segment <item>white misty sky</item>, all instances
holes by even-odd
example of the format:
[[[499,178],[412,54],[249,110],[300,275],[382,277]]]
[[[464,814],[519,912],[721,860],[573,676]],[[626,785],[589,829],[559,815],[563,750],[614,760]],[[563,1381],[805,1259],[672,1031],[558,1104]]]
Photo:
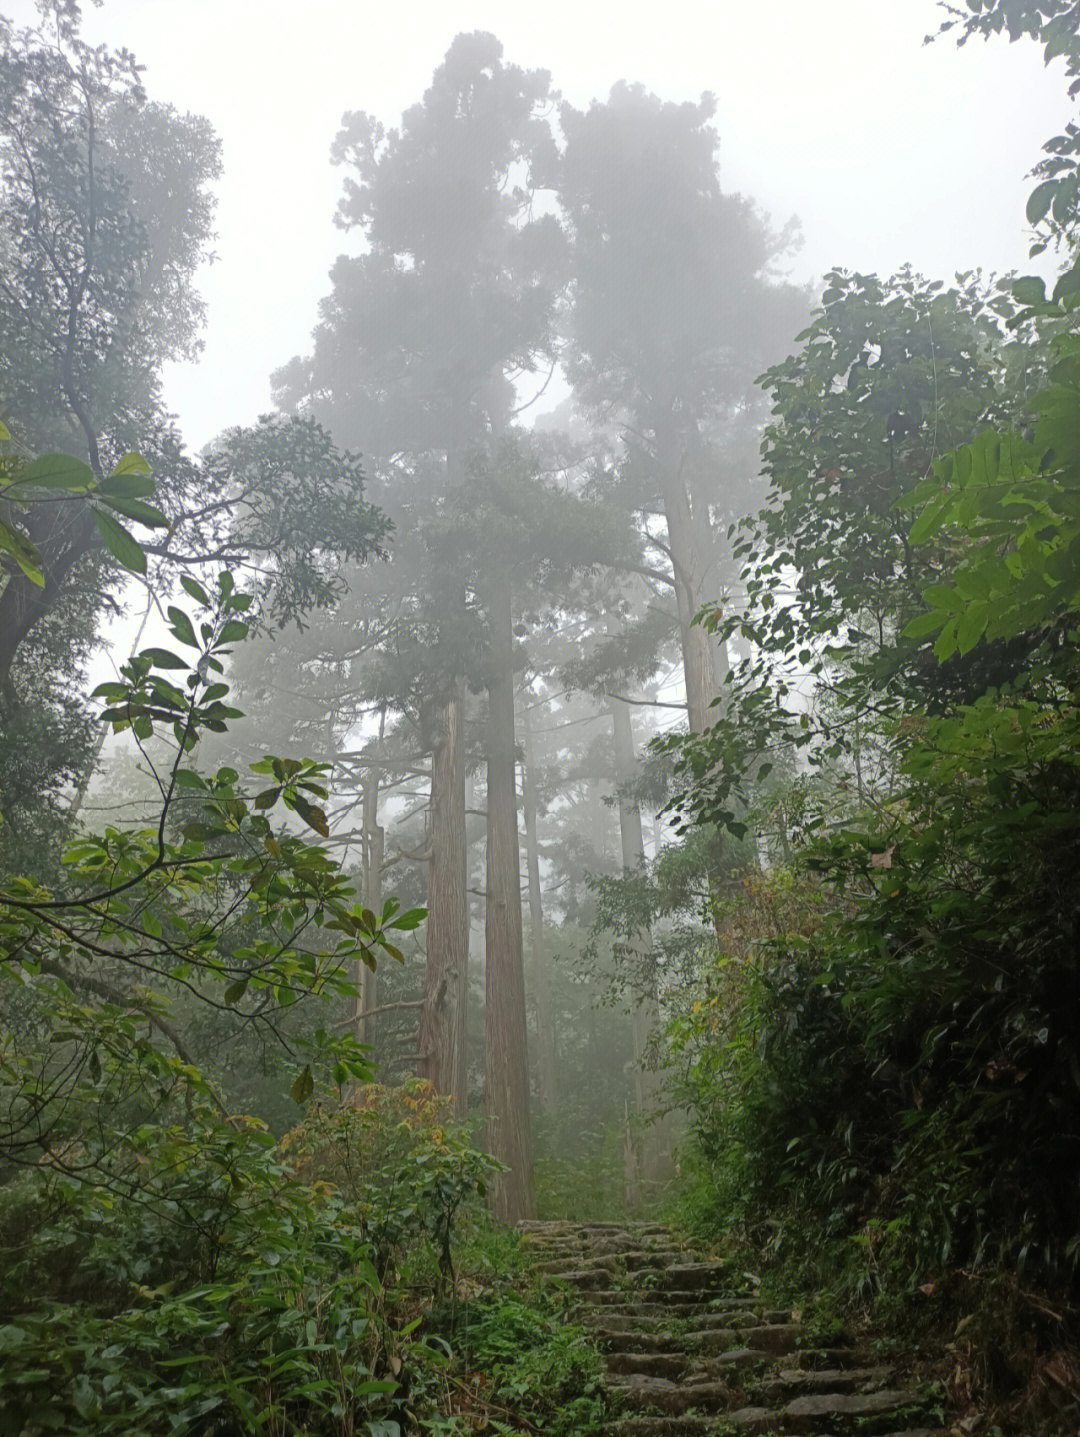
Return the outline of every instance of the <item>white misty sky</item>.
[[[662,6],[637,0],[395,0],[105,0],[100,9],[85,3],[86,37],[131,48],[143,66],[150,97],[208,116],[224,142],[224,175],[219,188],[217,262],[200,277],[208,308],[205,352],[197,365],[176,366],[167,377],[167,397],[193,450],[229,425],[249,422],[270,407],[268,376],[281,363],[306,349],[331,262],[342,249],[357,245],[331,223],[343,175],[329,165],[329,149],[345,109],[366,109],[390,125],[420,97],[455,33],[481,29],[497,34],[511,62],[551,70],[555,86],[578,108],[606,95],[616,80],[638,81],[667,100],[695,99],[707,89],[718,97],[722,184],[753,196],[779,225],[797,215],[806,241],[790,267],[793,279],[817,279],[831,266],[888,272],[908,260],[926,274],[950,280],[957,269],[1028,267],[1023,206],[1042,141],[1062,128],[1067,110],[1060,62],[1045,72],[1037,45],[971,42],[960,52],[949,38],[923,46],[943,15],[933,0],[670,0]],[[32,0],[0,0],[2,10],[24,24],[35,18]]]

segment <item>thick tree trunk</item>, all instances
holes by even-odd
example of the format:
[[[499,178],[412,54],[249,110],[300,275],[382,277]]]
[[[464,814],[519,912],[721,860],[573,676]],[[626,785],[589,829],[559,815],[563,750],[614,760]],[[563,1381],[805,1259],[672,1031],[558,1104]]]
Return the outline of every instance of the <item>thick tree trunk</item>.
[[[373,767],[365,775],[362,793],[362,893],[364,905],[379,915],[382,908],[382,873],[385,831],[378,823],[379,769]],[[377,972],[360,962],[358,968],[359,991],[356,1008],[356,1037],[358,1042],[374,1045],[376,1041],[376,1019],[368,1015],[377,1007]]]
[[[512,595],[508,576],[496,573],[490,618],[492,674],[489,684],[489,726],[487,756],[487,791],[488,807],[485,944],[486,956],[486,1089],[489,1151],[508,1167],[492,1184],[492,1209],[497,1220],[512,1224],[535,1213],[530,1145],[529,1088],[516,784],[512,610]]]
[[[459,680],[437,711],[438,731],[433,755],[429,823],[427,950],[424,996],[418,1039],[418,1066],[420,1075],[431,1081],[438,1093],[451,1096],[457,1109],[461,1101],[460,1074],[465,1032],[465,988],[468,946],[467,857],[465,826],[465,786],[463,685]]]
[[[78,563],[98,541],[90,510],[83,506],[73,518],[73,506],[58,504],[53,506],[35,506],[51,510],[44,524],[32,522],[28,525],[31,538],[43,556],[45,580],[43,587],[36,585],[17,570],[9,573],[0,595],[0,691],[8,688],[12,666],[19,648],[37,624],[53,610]]]
[[[692,479],[699,446],[696,433],[682,431],[669,414],[654,424],[655,456],[667,523],[669,555],[673,571],[690,732],[701,734],[710,723],[709,709],[718,695],[716,644],[704,628],[692,622],[704,603],[715,594],[717,577],[714,573],[711,594],[709,590],[711,535],[707,505],[694,503]]]
[[[649,1041],[659,1028],[660,1014],[655,979],[650,970],[651,933],[646,928],[632,935],[627,945],[627,958],[636,970],[631,1021],[635,1079],[636,1132],[627,1136],[627,1185],[628,1199],[639,1183],[653,1188],[669,1174],[669,1135],[663,1122],[663,1084],[661,1074],[649,1065]],[[640,808],[621,789],[636,773],[636,761],[631,720],[627,706],[615,700],[610,705],[613,728],[616,777],[620,788],[618,799],[623,874],[638,874],[645,868],[645,849]]]
[[[556,1038],[553,1018],[552,975],[545,949],[544,930],[537,833],[537,801],[534,747],[527,709],[522,710],[524,753],[522,795],[528,886],[531,983],[535,1002],[536,1026],[538,1099],[543,1113],[553,1113],[557,1104]]]

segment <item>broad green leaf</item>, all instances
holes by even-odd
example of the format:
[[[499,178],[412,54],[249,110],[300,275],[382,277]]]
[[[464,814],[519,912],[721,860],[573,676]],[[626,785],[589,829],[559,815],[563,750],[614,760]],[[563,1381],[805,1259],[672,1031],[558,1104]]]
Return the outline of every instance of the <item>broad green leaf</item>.
[[[0,519],[0,549],[11,553],[24,575],[39,587],[44,587],[45,579],[40,555],[34,545],[20,532]]]
[[[934,652],[939,661],[944,661],[956,650],[956,643],[957,617],[953,615],[947,621],[934,646]]]
[[[96,482],[94,473],[86,463],[72,456],[59,453],[41,455],[29,465],[19,482],[40,488],[54,490],[63,490],[73,493],[84,493],[93,489]]]
[[[302,797],[297,795],[293,800],[291,805],[304,821],[310,827],[321,836],[325,838],[329,837],[328,821],[325,812]]]
[[[141,651],[140,657],[147,657],[155,667],[174,670],[178,669],[185,670],[189,667],[187,662],[170,651],[162,648],[152,647]]]
[[[98,508],[93,508],[93,515],[95,526],[105,546],[115,559],[127,570],[134,573],[145,574],[147,567],[146,555],[142,548],[124,527],[109,514]]]
[[[427,910],[423,908],[414,908],[404,912],[388,925],[397,931],[413,931],[427,918]]]
[[[959,618],[956,629],[956,641],[958,650],[961,655],[968,653],[980,639],[986,627],[989,616],[989,605],[984,601],[974,601]]]
[[[167,610],[167,616],[175,637],[184,645],[195,648],[201,648],[190,619],[185,612],[174,606],[170,606]]]
[[[1056,282],[1053,294],[1054,301],[1058,301],[1073,295],[1080,291],[1080,261],[1077,261],[1068,269],[1063,272]]]
[[[169,528],[169,521],[159,509],[141,500],[119,496],[108,496],[102,495],[100,500],[111,509],[150,528]]]
[[[909,536],[910,542],[917,545],[922,543],[940,527],[953,502],[952,493],[944,493],[938,499],[927,504],[912,526]]]
[[[174,781],[177,788],[205,791],[207,787],[206,782],[200,774],[192,770],[185,770],[181,769],[176,772]]]
[[[10,441],[11,435],[7,426],[0,420],[0,441]]]
[[[1037,225],[1044,219],[1050,208],[1057,186],[1058,181],[1051,179],[1042,182],[1031,193],[1028,198],[1026,208],[1026,216],[1030,225]]]
[[[903,631],[903,637],[910,639],[920,639],[938,631],[946,621],[947,615],[940,611],[934,611],[918,615],[907,624]]]
[[[218,640],[223,643],[235,642],[243,639],[248,635],[249,625],[239,620],[229,620],[223,625]]]
[[[102,497],[129,499],[145,499],[153,497],[156,490],[155,481],[147,475],[137,474],[123,474],[114,472],[101,482],[96,492]]]
[[[246,976],[231,984],[225,991],[224,995],[224,1001],[231,1005],[236,1003],[243,997],[247,990],[250,979]]]
[[[204,607],[210,607],[210,600],[204,588],[193,578],[186,574],[181,576],[180,583],[185,590],[193,599]]]
[[[1012,285],[1012,292],[1015,299],[1023,304],[1032,305],[1046,303],[1045,282],[1042,278],[1035,276],[1025,276],[1014,281]]]
[[[148,463],[142,456],[135,452],[127,452],[120,458],[109,478],[130,475],[149,475],[151,471]]]
[[[309,1064],[297,1077],[290,1088],[290,1093],[294,1101],[301,1105],[314,1093],[314,1082],[311,1069]]]

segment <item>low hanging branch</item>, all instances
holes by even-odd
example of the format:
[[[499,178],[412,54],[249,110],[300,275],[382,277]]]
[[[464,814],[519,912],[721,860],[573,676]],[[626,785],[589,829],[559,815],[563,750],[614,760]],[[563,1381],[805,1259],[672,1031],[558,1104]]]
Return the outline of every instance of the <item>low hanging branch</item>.
[[[332,1031],[337,1031],[354,1026],[363,1020],[377,1016],[387,1012],[422,1008],[424,1004],[424,999],[400,1001],[380,1005],[353,1015],[332,1025]]]

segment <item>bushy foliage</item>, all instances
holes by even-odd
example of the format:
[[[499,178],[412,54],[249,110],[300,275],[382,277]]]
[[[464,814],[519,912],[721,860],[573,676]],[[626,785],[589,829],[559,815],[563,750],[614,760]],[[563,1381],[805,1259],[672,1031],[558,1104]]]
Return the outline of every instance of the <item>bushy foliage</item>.
[[[404,1124],[415,1139],[405,1159],[394,1109],[418,1101],[404,1092],[370,1104],[360,1147],[381,1154],[373,1168],[348,1170],[326,1155],[328,1132],[339,1145],[358,1109],[317,1107],[286,1143],[277,1144],[255,1120],[222,1120],[208,1107],[176,1111],[121,1135],[92,1180],[34,1168],[0,1191],[0,1237],[7,1257],[2,1274],[0,1425],[4,1431],[86,1433],[320,1432],[386,1434],[400,1430],[413,1367],[423,1369],[439,1351],[398,1330],[377,1269],[427,1239],[440,1259],[448,1251],[453,1219],[477,1193],[490,1160],[466,1151],[456,1134]]]
[[[946,1270],[1006,1271],[1075,1290],[1080,1264],[1075,1196],[1080,1180],[1080,1033],[1075,1002],[1080,975],[1080,722],[1077,655],[1080,351],[1075,270],[1066,271],[1049,297],[1042,281],[1027,277],[1002,287],[997,299],[899,280],[834,276],[801,355],[770,373],[776,416],[765,446],[774,492],[756,532],[768,535],[767,557],[747,546],[748,611],[712,621],[753,638],[755,651],[735,673],[731,703],[712,731],[681,746],[683,820],[734,825],[765,810],[761,779],[775,747],[801,753],[799,824],[787,832],[791,872],[817,895],[813,913],[775,909],[776,923],[729,949],[673,1032],[719,1212],[792,1249],[813,1213],[850,1279],[867,1289],[912,1291]],[[783,570],[796,573],[792,604],[773,592]],[[925,349],[930,328],[941,342],[930,387]]]
[[[507,1433],[518,1430],[521,1419],[555,1437],[589,1437],[601,1431],[606,1405],[602,1391],[603,1357],[580,1326],[567,1322],[557,1299],[528,1296],[512,1291],[492,1291],[474,1300],[460,1312],[454,1330],[455,1344],[470,1367],[483,1373],[484,1402],[494,1409],[516,1418],[513,1427],[496,1422],[492,1430]]]
[[[485,1197],[487,1178],[499,1168],[493,1159],[471,1147],[464,1131],[453,1120],[451,1098],[438,1095],[430,1083],[415,1079],[396,1089],[368,1083],[356,1087],[340,1106],[317,1104],[302,1124],[284,1137],[281,1147],[294,1171],[306,1182],[330,1183],[356,1206],[374,1250],[380,1281],[392,1276],[404,1255],[419,1244],[429,1243],[437,1261],[438,1287],[455,1283],[451,1238],[457,1215],[474,1197]]]

